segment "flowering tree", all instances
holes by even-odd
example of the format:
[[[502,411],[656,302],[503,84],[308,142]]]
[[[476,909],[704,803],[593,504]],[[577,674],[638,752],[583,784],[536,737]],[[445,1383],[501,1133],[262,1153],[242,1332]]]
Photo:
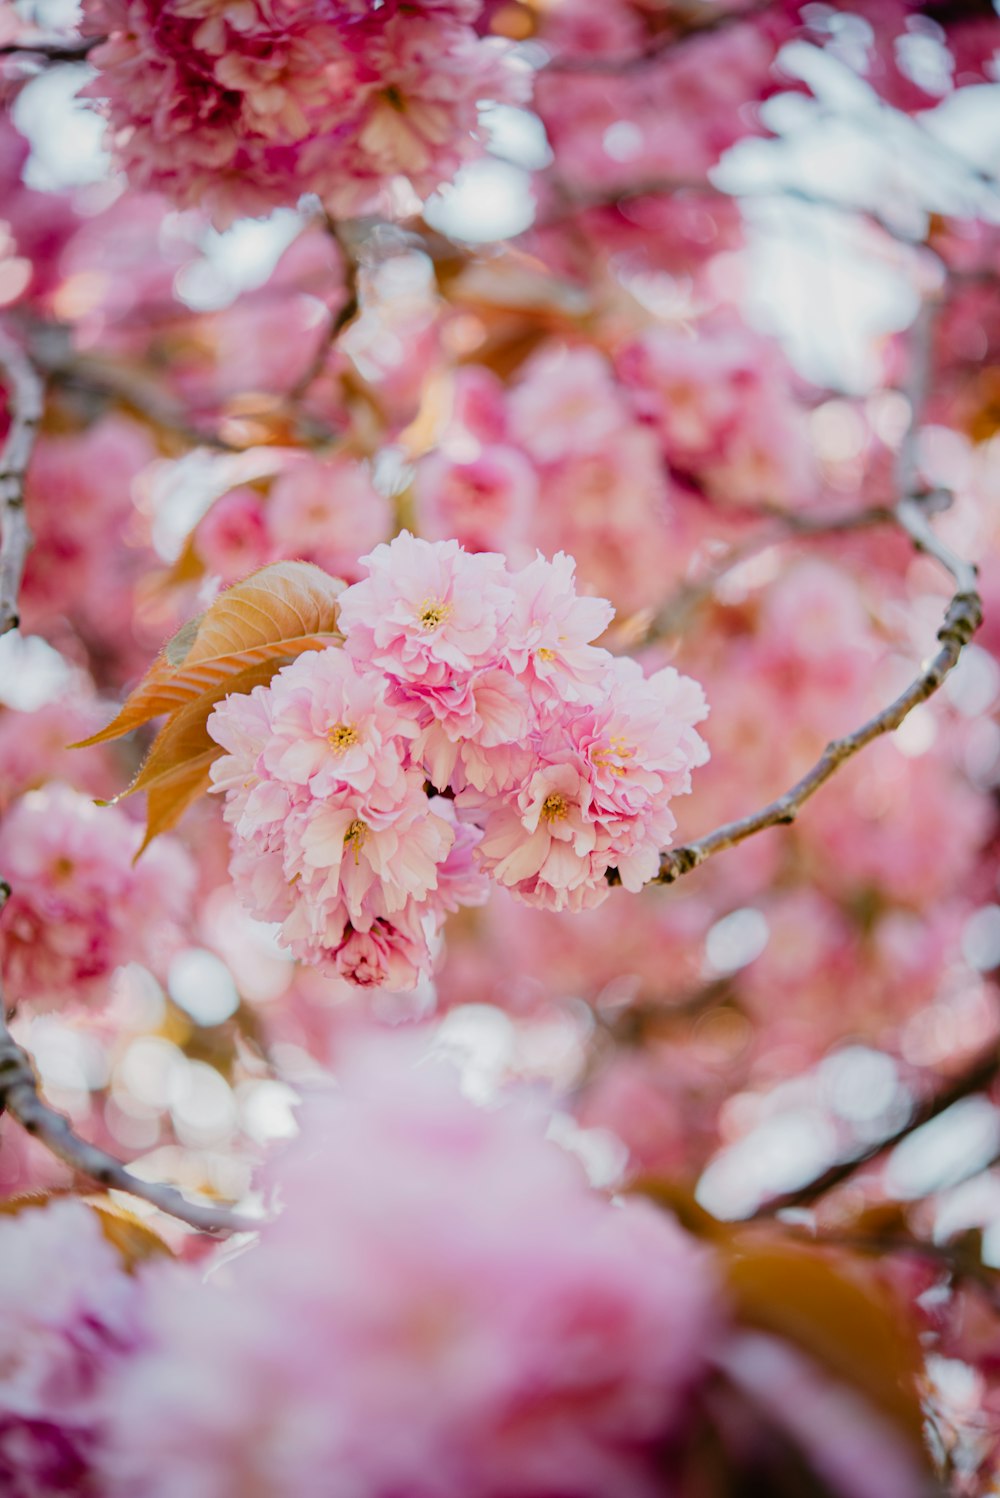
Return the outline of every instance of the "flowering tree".
[[[16,1498],[690,1498],[987,1498],[1000,1492],[1000,891],[997,878],[1000,668],[1000,178],[995,174],[1000,16],[987,0],[84,0],[0,5],[0,388],[0,1482]]]

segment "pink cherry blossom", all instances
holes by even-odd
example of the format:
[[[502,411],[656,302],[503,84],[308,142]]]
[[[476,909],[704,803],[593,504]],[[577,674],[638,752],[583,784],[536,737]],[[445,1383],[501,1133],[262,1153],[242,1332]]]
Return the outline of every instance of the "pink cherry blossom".
[[[802,409],[794,400],[790,370],[777,348],[761,336],[727,320],[705,320],[696,335],[655,327],[622,351],[618,363],[621,378],[633,391],[637,410],[654,422],[662,437],[664,455],[674,472],[691,480],[721,503],[743,505],[807,504],[816,486],[815,469]]]
[[[268,712],[269,736],[262,750],[262,768],[288,786],[305,788],[313,798],[326,799],[345,789],[364,795],[375,790],[397,800],[404,791],[405,739],[412,737],[416,728],[386,701],[384,681],[374,672],[363,672],[343,650],[331,649],[301,657],[279,674],[270,693]]]
[[[511,613],[512,601],[503,557],[489,553],[470,555],[455,541],[430,543],[403,532],[389,544],[380,546],[362,560],[369,575],[340,595],[340,625],[347,636],[347,649],[352,655],[369,662],[410,688],[442,687],[454,673],[465,673],[497,663],[501,630]]]
[[[107,997],[107,983],[116,966],[134,960],[157,968],[178,940],[188,914],[194,881],[193,864],[184,849],[170,838],[158,841],[137,864],[132,863],[142,839],[140,827],[118,808],[99,809],[86,797],[55,781],[20,798],[5,814],[0,830],[0,863],[13,889],[0,930],[0,957],[9,1003],[28,1003],[35,1011]]]
[[[452,6],[401,17],[392,5],[379,9],[334,8],[318,0],[240,0],[219,6],[207,0],[171,0],[155,7],[149,0],[86,0],[85,29],[103,39],[90,55],[98,73],[84,91],[107,114],[109,145],[135,186],[164,192],[182,206],[203,206],[221,226],[242,214],[259,214],[313,191],[336,214],[358,214],[388,203],[397,178],[424,197],[453,177],[463,161],[482,150],[477,106],[484,100],[523,102],[531,75],[515,64],[509,45],[479,36]]]
[[[95,1463],[109,1413],[103,1386],[114,1368],[125,1362],[140,1340],[140,1283],[126,1272],[115,1250],[104,1237],[96,1213],[79,1201],[63,1200],[23,1209],[15,1216],[0,1216],[0,1337],[4,1351],[0,1367],[0,1487],[8,1498],[56,1498],[69,1493],[96,1494]]]
[[[210,572],[215,574],[227,585],[239,581],[272,560],[272,547],[268,532],[268,522],[261,496],[248,486],[233,489],[216,501],[197,528],[197,550]]]
[[[177,1498],[196,1489],[203,1498],[233,1498],[241,1488],[324,1493],[334,1472],[338,1489],[369,1498],[404,1492],[435,1498],[562,1492],[575,1498],[653,1498],[659,1449],[682,1426],[687,1398],[701,1380],[718,1333],[713,1276],[705,1254],[664,1214],[637,1200],[615,1206],[589,1189],[578,1162],[544,1137],[545,1111],[526,1099],[483,1110],[462,1097],[449,1067],[411,1064],[384,1040],[343,1067],[337,1092],[313,1095],[301,1109],[302,1134],[267,1171],[283,1210],[252,1248],[206,1285],[163,1279],[152,1298],[150,1346],[134,1360],[111,1401],[116,1425],[106,1464],[113,1498]]]
[[[266,506],[266,524],[276,557],[311,560],[333,574],[354,582],[359,576],[358,557],[391,532],[391,506],[374,487],[366,466],[347,458],[320,460],[305,454],[298,454],[274,478]]]
[[[572,558],[540,556],[514,574],[497,553],[468,554],[454,541],[430,543],[405,532],[361,560],[368,575],[341,594],[339,622],[345,645],[304,655],[277,673],[270,686],[225,701],[209,719],[209,732],[227,753],[210,770],[215,790],[226,795],[225,816],[234,833],[233,875],[246,904],[261,918],[279,923],[283,940],[297,956],[369,985],[405,971],[411,983],[430,964],[430,944],[455,905],[482,902],[484,872],[528,901],[556,909],[593,907],[607,897],[612,868],[631,891],[652,877],[675,826],[670,800],[690,790],[690,773],[708,754],[694,727],[707,711],[701,688],[669,667],[647,679],[640,668],[592,645],[614,615],[606,600],[577,596]],[[458,819],[443,796],[428,798],[429,788],[454,796]]]
[[[515,448],[500,444],[483,447],[473,458],[453,458],[439,450],[429,455],[418,464],[415,477],[415,493],[423,530],[433,539],[455,538],[468,551],[501,551],[509,557],[522,551],[537,496],[538,480],[534,466]]]
[[[606,669],[610,658],[604,651],[592,649],[592,644],[607,628],[615,614],[607,599],[577,596],[574,559],[560,551],[549,561],[540,554],[512,577],[516,605],[508,631],[507,661],[518,676],[528,683],[536,702],[573,701],[589,696]]]
[[[593,348],[554,345],[534,357],[509,400],[511,433],[537,461],[548,463],[583,453],[599,451],[623,421],[623,412],[615,394],[613,377],[606,361]]]
[[[530,902],[558,910],[599,904],[607,895],[606,872],[615,867],[625,887],[635,892],[657,872],[660,850],[668,844],[676,822],[669,807],[672,797],[690,790],[690,771],[707,759],[707,749],[694,727],[707,711],[700,687],[670,667],[647,679],[638,665],[623,659],[608,664],[601,690],[591,703],[565,710],[511,766],[508,783],[490,787],[486,793],[466,788],[458,798],[459,807],[485,826],[479,855],[492,876]]]

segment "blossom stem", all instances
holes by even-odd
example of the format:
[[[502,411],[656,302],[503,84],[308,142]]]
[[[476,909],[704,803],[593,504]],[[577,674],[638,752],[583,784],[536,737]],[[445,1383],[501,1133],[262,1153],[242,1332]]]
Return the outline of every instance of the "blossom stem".
[[[289,393],[288,402],[294,406],[305,397],[323,372],[340,335],[356,318],[360,310],[359,278],[360,274],[359,235],[356,229],[350,230],[327,214],[323,220],[327,232],[336,244],[342,256],[345,282],[345,299],[338,311],[331,315],[328,327],[318,346],[314,357]]]

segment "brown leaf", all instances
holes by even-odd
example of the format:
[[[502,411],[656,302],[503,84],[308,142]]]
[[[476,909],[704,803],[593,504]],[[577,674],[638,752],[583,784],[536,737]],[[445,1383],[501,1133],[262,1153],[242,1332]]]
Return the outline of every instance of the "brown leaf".
[[[731,1231],[729,1224],[724,1224],[707,1212],[697,1201],[692,1187],[689,1183],[666,1177],[648,1175],[640,1176],[627,1186],[628,1194],[645,1197],[659,1207],[670,1212],[686,1230],[696,1236],[710,1240],[728,1235]]]
[[[868,1263],[822,1247],[792,1242],[769,1229],[735,1231],[727,1246],[721,1245],[730,1293],[739,1321],[793,1342],[835,1376],[856,1388],[878,1409],[893,1419],[922,1450],[922,1419],[917,1382],[923,1362],[917,1335],[903,1308]]]
[[[223,752],[208,735],[207,721],[218,702],[233,693],[249,693],[304,651],[324,649],[342,642],[337,627],[337,598],[344,584],[308,562],[283,562],[268,566],[219,596],[203,614],[188,622],[168,643],[159,658],[107,728],[74,747],[84,747],[117,738],[162,714],[169,715],[138,775],[123,795],[147,791],[147,829],[140,853],[156,835],[174,826],[191,802],[208,789],[210,764]]]
[[[171,712],[210,689],[217,689],[243,670],[277,656],[292,657],[309,649],[320,649],[339,641],[336,600],[344,584],[308,562],[284,562],[270,565],[221,594],[205,613],[188,622],[165,646],[163,653],[109,725],[74,747],[87,747],[117,738],[161,714]]]
[[[209,737],[206,723],[223,695],[249,694],[257,685],[267,685],[275,673],[295,656],[275,656],[246,669],[225,681],[223,694],[214,686],[170,715],[154,742],[144,764],[124,795],[142,791],[147,792],[147,831],[137,857],[142,853],[155,836],[174,827],[189,805],[209,788],[209,767],[225,751]]]
[[[209,789],[210,783],[210,766],[223,752],[219,746],[214,746],[198,758],[180,766],[168,776],[161,777],[154,786],[150,787],[147,794],[147,823],[144,838],[135,856],[137,860],[156,836],[173,828],[190,805]]]
[[[131,1271],[139,1264],[151,1258],[162,1257],[174,1257],[171,1249],[142,1219],[116,1204],[112,1205],[106,1198],[88,1200],[87,1204],[98,1218],[105,1237],[118,1253],[127,1269]]]
[[[3,1200],[0,1204],[0,1215],[17,1216],[25,1211],[43,1209],[55,1202],[71,1200],[80,1201],[96,1216],[104,1236],[119,1254],[125,1268],[130,1272],[142,1261],[159,1256],[173,1257],[172,1249],[138,1217],[103,1195],[81,1197],[68,1190],[58,1189],[49,1191],[35,1191]]]

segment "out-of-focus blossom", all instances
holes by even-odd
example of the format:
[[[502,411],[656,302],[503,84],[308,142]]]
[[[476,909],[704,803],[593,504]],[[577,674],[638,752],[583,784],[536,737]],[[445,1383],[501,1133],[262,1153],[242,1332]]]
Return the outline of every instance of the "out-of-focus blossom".
[[[55,781],[22,797],[7,811],[0,826],[0,864],[12,888],[0,933],[0,957],[8,1003],[29,1003],[34,1011],[95,1001],[117,966],[135,960],[156,968],[169,953],[188,914],[194,879],[193,864],[184,849],[171,839],[161,839],[134,864],[142,829],[118,808],[99,809],[85,796]]]
[[[320,0],[255,0],[221,5],[185,0],[155,6],[147,0],[86,0],[86,31],[103,39],[90,55],[98,73],[84,92],[100,103],[109,118],[109,145],[136,187],[164,192],[180,205],[205,207],[221,225],[238,216],[259,214],[313,191],[337,214],[357,214],[377,208],[398,179],[424,197],[452,178],[464,160],[481,150],[477,106],[481,101],[522,102],[529,75],[512,63],[509,46],[478,35],[468,22],[445,10],[402,16],[391,6],[361,10],[329,7]]]
[[[372,1055],[345,1068],[339,1091],[305,1102],[301,1136],[268,1171],[283,1206],[280,1215],[216,1285],[162,1283],[152,1303],[152,1345],[131,1365],[113,1400],[116,1429],[108,1465],[112,1493],[161,1498],[197,1491],[205,1498],[235,1498],[245,1490],[324,1492],[335,1472],[337,1487],[367,1498],[403,1491],[452,1498],[468,1495],[564,1493],[580,1498],[648,1498],[658,1489],[657,1454],[681,1428],[687,1399],[702,1377],[717,1333],[716,1287],[705,1254],[663,1214],[644,1203],[611,1204],[590,1190],[578,1161],[544,1138],[545,1112],[525,1100],[483,1110],[461,1097],[451,1070],[438,1063],[409,1069],[384,1041]]]
[[[140,1285],[124,1268],[118,1254],[103,1234],[96,1214],[77,1201],[55,1201],[43,1209],[31,1206],[10,1217],[0,1217],[0,1342],[0,1487],[9,1498],[58,1498],[67,1494],[99,1494],[94,1465],[109,1414],[103,1391],[110,1373],[132,1353],[140,1340]]]
[[[774,344],[745,330],[705,324],[696,337],[659,328],[644,333],[620,354],[620,376],[633,392],[638,411],[653,423],[661,436],[664,456],[673,471],[722,504],[762,506],[806,506],[813,498],[815,477],[804,412],[794,399],[789,368]]]
[[[49,633],[67,618],[108,653],[129,662],[129,646],[134,653],[135,580],[149,554],[133,504],[132,483],[156,453],[148,434],[137,424],[111,415],[80,434],[43,436],[36,446],[27,478],[26,509],[36,540],[26,565],[20,605],[25,630]]]

